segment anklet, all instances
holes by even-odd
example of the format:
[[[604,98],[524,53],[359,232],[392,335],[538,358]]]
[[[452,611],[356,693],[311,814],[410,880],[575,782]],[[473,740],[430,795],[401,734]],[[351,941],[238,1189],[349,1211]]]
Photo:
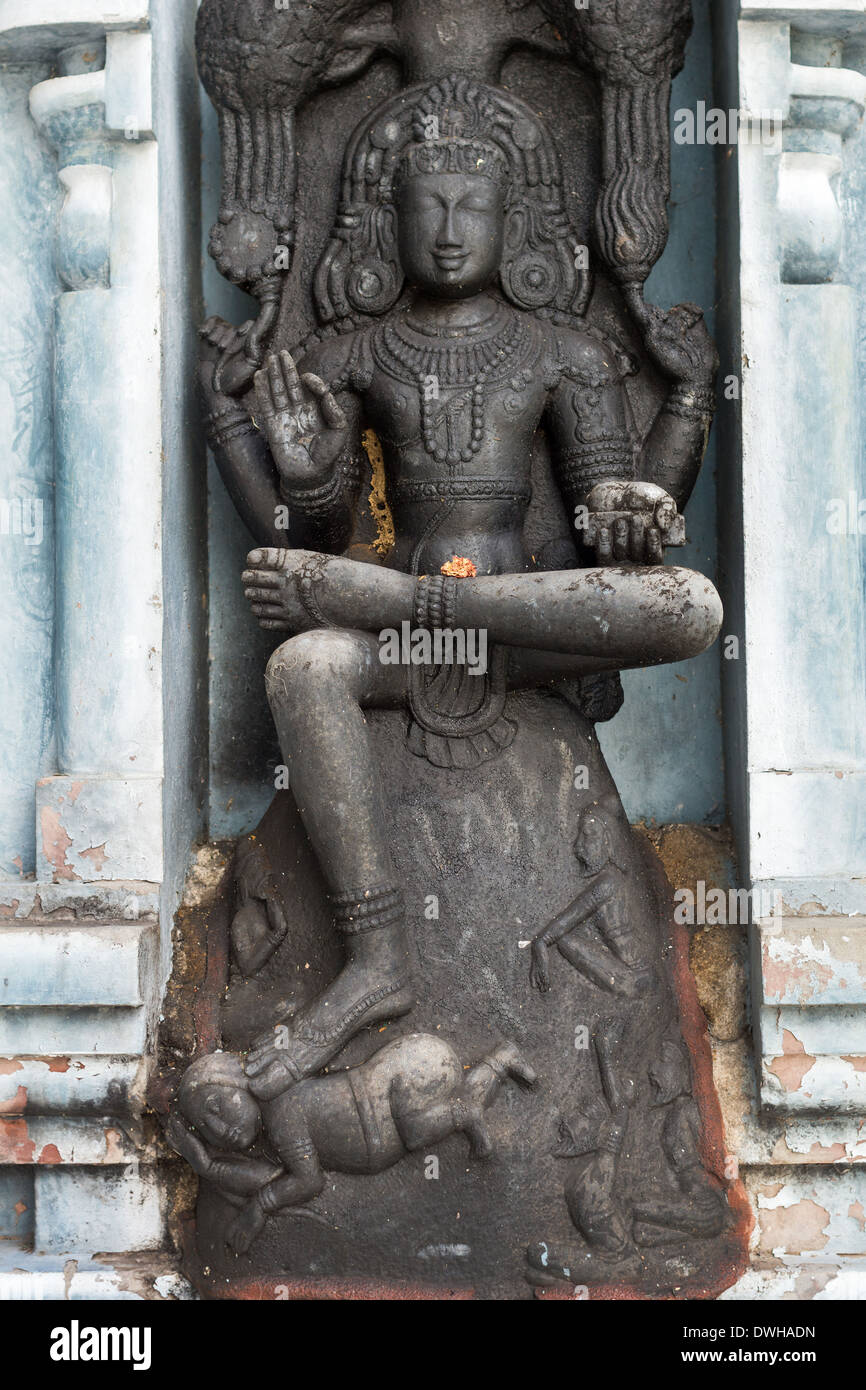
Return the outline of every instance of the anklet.
[[[303,563],[294,573],[295,588],[302,607],[318,628],[329,628],[333,625],[323,612],[319,603],[316,588],[323,576],[323,571],[327,562],[325,557],[318,556]]]
[[[355,935],[402,922],[405,915],[404,905],[401,890],[386,886],[366,892],[335,895],[330,898],[336,927],[344,935]]]

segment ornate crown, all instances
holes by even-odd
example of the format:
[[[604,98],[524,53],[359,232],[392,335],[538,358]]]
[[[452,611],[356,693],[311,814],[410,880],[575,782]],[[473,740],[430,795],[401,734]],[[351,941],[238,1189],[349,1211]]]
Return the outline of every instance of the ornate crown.
[[[480,142],[447,139],[443,140],[430,140],[410,145],[403,154],[395,172],[394,181],[395,187],[404,179],[417,175],[446,173],[483,176],[508,189],[511,182],[510,172],[506,161],[499,151],[492,146]]]

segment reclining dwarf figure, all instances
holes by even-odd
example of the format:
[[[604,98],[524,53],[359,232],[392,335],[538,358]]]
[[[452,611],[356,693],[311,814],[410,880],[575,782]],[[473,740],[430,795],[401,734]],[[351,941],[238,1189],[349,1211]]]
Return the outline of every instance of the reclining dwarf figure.
[[[239,1056],[217,1052],[192,1062],[182,1077],[175,1110],[166,1128],[169,1141],[194,1169],[240,1210],[225,1239],[238,1253],[246,1253],[272,1213],[308,1202],[323,1190],[326,1171],[373,1175],[391,1167],[408,1154],[431,1146],[460,1131],[468,1135],[475,1157],[488,1157],[493,1148],[483,1115],[509,1077],[528,1088],[538,1077],[513,1043],[504,1042],[465,1073],[455,1050],[441,1038],[418,1033],[393,1040],[362,1065],[340,1072],[301,1081],[270,1102],[260,1103],[253,1097]]]

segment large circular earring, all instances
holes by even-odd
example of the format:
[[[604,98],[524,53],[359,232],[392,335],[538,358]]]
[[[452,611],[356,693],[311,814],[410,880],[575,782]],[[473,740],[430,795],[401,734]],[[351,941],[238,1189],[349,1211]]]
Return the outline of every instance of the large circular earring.
[[[391,307],[399,296],[402,283],[402,276],[397,266],[374,255],[368,255],[353,265],[348,275],[346,283],[346,297],[353,308],[360,312],[371,314],[381,314]]]
[[[559,293],[560,279],[558,268],[553,260],[542,253],[526,250],[514,258],[503,263],[501,271],[502,287],[509,299],[518,307],[530,310],[542,308],[553,302]]]

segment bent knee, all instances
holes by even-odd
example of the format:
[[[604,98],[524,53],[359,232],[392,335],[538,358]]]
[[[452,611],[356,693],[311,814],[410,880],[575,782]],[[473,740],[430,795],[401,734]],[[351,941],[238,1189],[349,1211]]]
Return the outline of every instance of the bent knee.
[[[701,574],[682,568],[671,567],[668,573],[677,586],[676,600],[669,616],[668,640],[672,649],[669,659],[680,660],[695,657],[707,650],[716,640],[721,630],[724,612],[720,597],[711,581]]]
[[[330,688],[341,693],[355,692],[370,662],[370,653],[362,638],[352,633],[328,629],[317,629],[292,637],[273,652],[266,667],[266,687],[269,698],[292,698],[314,688],[319,698]]]

